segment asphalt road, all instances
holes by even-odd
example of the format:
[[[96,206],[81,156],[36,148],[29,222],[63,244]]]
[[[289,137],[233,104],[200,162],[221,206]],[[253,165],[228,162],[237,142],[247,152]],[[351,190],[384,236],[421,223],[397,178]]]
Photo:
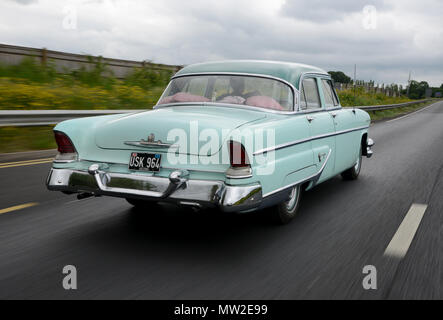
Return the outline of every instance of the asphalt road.
[[[0,214],[0,299],[23,298],[101,299],[108,298],[143,299],[354,299],[443,298],[442,274],[443,154],[443,103],[439,102],[419,112],[391,122],[378,122],[371,127],[370,136],[376,141],[374,158],[364,161],[360,179],[352,182],[346,182],[337,177],[304,194],[299,215],[291,224],[279,227],[269,223],[266,213],[243,215],[226,215],[208,211],[198,213],[165,205],[159,212],[138,212],[123,200],[110,198],[91,198],[79,201],[75,197],[47,191],[44,184],[50,163],[0,168],[0,210],[27,203],[36,205]],[[395,258],[383,255],[413,204],[426,204],[427,208],[405,256]],[[62,286],[62,270],[65,265],[75,265],[78,273],[78,290],[65,291]],[[377,290],[365,290],[362,285],[363,267],[371,264],[377,269]]]

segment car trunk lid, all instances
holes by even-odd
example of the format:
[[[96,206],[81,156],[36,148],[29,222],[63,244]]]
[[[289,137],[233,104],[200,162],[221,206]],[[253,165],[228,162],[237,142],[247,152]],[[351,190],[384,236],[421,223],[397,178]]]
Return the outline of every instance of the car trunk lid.
[[[200,155],[199,151],[203,145],[208,144],[207,140],[200,141],[199,137],[203,130],[210,129],[215,130],[220,148],[232,131],[246,124],[266,118],[266,114],[260,111],[213,106],[174,106],[136,113],[106,122],[96,129],[96,142],[97,146],[104,149],[152,151],[161,152],[173,152],[181,154]],[[175,140],[168,140],[168,135],[173,136],[178,132],[185,132],[188,144],[187,148],[170,149],[165,147],[142,144],[137,146],[137,142],[143,142],[154,141],[160,144],[173,144]],[[212,150],[203,156],[209,156],[215,154],[216,150]],[[198,139],[198,146],[194,143]]]

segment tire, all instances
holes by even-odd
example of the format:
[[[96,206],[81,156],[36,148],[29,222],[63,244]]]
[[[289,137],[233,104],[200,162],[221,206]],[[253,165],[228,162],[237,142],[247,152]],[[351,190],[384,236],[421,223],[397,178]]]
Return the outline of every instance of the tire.
[[[341,173],[342,178],[345,180],[357,180],[360,173],[362,165],[362,149],[361,145],[360,148],[358,160],[356,164],[351,168]]]
[[[296,215],[298,211],[300,204],[301,195],[302,189],[299,184],[291,189],[290,194],[289,200],[286,201],[278,205],[273,209],[272,213],[273,219],[276,223],[281,225],[288,224]]]
[[[126,198],[126,201],[130,204],[136,208],[149,208],[156,207],[158,204],[156,202],[150,201],[140,200],[138,199]]]

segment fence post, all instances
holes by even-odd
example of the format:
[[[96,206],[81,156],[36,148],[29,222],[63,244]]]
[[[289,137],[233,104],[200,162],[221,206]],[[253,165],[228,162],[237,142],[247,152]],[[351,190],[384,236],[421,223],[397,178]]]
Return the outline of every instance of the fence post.
[[[44,66],[46,66],[47,62],[47,50],[46,48],[42,48],[41,51],[41,64]]]

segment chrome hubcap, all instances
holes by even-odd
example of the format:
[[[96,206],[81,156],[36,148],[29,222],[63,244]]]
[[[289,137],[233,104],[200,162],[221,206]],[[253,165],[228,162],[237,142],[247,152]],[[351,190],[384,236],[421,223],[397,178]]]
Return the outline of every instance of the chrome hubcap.
[[[358,156],[357,162],[354,168],[356,172],[359,172],[360,168],[361,161],[362,157],[362,153],[360,148],[359,158]]]
[[[356,170],[354,171],[358,171],[360,166],[360,160],[361,162],[360,158],[361,157],[359,157],[356,164],[354,169]]]
[[[288,210],[289,211],[290,211],[294,208],[297,203],[298,197],[298,189],[299,188],[295,187],[291,190],[290,197],[291,198],[287,201],[286,206]]]

